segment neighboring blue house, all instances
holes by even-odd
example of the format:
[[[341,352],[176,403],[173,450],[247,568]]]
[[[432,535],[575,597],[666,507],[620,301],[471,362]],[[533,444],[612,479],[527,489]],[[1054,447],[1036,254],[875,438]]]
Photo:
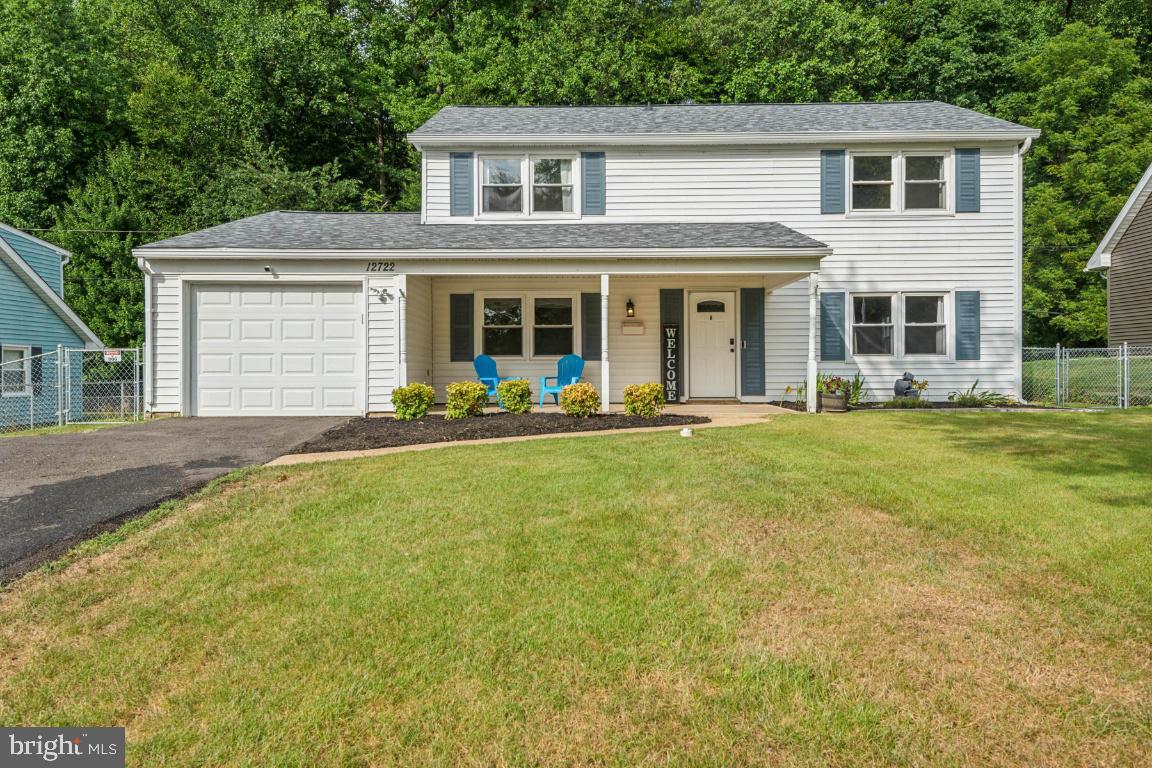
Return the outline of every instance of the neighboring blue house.
[[[53,423],[57,420],[60,400],[58,388],[56,351],[58,346],[72,349],[102,347],[101,341],[63,301],[63,267],[70,255],[67,251],[0,223],[0,430],[17,426]],[[80,372],[71,377],[78,381]]]

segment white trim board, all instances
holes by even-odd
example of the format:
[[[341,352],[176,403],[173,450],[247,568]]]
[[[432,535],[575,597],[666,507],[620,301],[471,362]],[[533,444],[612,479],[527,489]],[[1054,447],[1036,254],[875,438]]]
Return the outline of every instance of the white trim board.
[[[1084,271],[1101,271],[1110,268],[1112,251],[1122,238],[1131,224],[1152,194],[1152,164],[1150,164],[1106,234],[1091,257]]]
[[[49,306],[55,311],[57,315],[79,335],[86,340],[86,346],[93,348],[104,347],[103,343],[71,309],[64,301],[23,259],[7,242],[0,238],[0,256],[41,298]]]

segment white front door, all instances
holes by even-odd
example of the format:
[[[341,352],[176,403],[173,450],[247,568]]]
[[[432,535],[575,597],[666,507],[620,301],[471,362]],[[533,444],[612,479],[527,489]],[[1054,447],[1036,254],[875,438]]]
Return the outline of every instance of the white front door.
[[[688,353],[689,375],[689,398],[734,398],[736,394],[736,317],[735,292],[690,292],[687,310],[689,343]]]
[[[363,413],[364,365],[361,284],[311,284],[289,283],[277,285],[202,285],[192,289],[191,413],[200,416],[266,415],[354,415]]]

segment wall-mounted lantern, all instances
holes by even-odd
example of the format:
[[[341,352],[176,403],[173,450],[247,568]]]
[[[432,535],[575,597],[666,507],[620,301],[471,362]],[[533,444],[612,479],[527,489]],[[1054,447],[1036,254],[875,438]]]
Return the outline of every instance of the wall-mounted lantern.
[[[632,300],[629,298],[626,303],[626,317],[631,318],[635,317],[635,306]]]

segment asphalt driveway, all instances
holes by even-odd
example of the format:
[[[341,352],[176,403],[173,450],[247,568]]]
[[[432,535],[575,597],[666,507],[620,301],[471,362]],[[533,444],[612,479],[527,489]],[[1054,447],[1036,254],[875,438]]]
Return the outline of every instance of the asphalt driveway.
[[[0,438],[0,584],[60,554],[79,541],[170,499],[187,493],[234,469],[266,462],[346,419],[340,418],[241,418],[207,419],[170,418],[82,433]]]

